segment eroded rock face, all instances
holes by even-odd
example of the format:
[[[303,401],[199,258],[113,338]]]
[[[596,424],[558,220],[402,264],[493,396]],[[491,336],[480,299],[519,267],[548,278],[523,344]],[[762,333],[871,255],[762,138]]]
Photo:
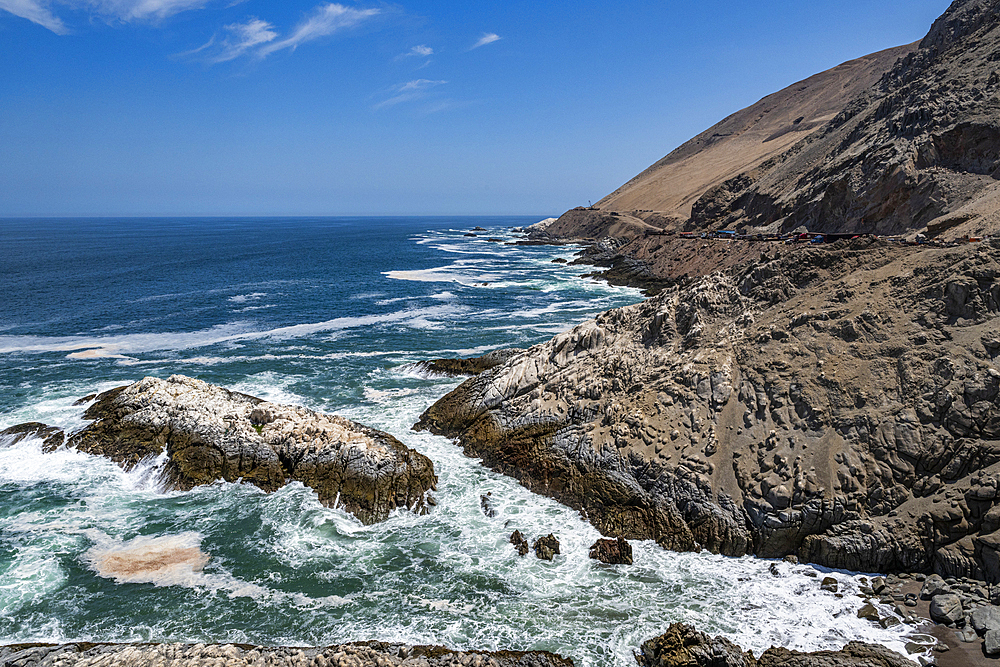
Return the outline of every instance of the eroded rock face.
[[[300,407],[275,404],[176,374],[165,380],[149,377],[128,386],[102,393],[84,415],[95,422],[67,438],[67,446],[111,459],[128,469],[165,451],[168,458],[162,480],[166,488],[186,490],[218,480],[249,482],[270,493],[291,481],[299,481],[315,490],[324,505],[342,507],[367,524],[382,520],[397,506],[425,512],[436,479],[431,461],[387,434],[337,416],[325,415]]]
[[[654,540],[666,548],[778,557],[788,554],[831,567],[862,571],[927,571],[1000,580],[1000,374],[993,351],[982,342],[1000,328],[1000,244],[975,244],[953,249],[912,249],[861,239],[752,262],[669,289],[642,304],[608,312],[471,379],[431,407],[416,426],[458,438],[466,453],[531,488],[581,510],[604,535]]]
[[[347,665],[358,667],[450,667],[455,664],[472,667],[574,667],[571,660],[543,651],[524,652],[508,651],[457,651],[435,646],[412,646],[379,642],[369,642],[315,648],[269,647],[229,644],[103,644],[83,643],[59,645],[20,645],[0,647],[0,662],[21,667],[49,666],[66,667],[101,665],[114,665],[122,667],[145,667],[149,665],[169,664],[178,667],[213,667],[224,664],[232,666],[265,664],[277,667],[317,667]]]
[[[781,648],[767,649],[758,660],[749,652],[743,652],[740,647],[721,637],[711,637],[681,623],[672,624],[666,633],[644,643],[636,657],[641,667],[914,667],[914,663],[884,647],[852,641],[843,650],[803,653]]]

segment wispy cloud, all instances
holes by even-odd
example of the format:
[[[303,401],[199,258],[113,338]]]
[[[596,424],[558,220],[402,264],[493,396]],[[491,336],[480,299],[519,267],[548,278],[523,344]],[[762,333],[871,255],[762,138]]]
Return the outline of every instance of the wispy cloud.
[[[33,22],[46,28],[57,34],[64,35],[70,32],[62,21],[51,12],[46,3],[42,3],[37,0],[0,0],[0,9]]]
[[[211,0],[61,0],[60,4],[72,10],[84,11],[95,17],[116,22],[153,21],[161,20],[181,12],[202,8]],[[0,9],[39,24],[58,34],[66,34],[70,32],[62,19],[54,14],[51,7],[52,3],[47,0],[0,0]]]
[[[259,49],[257,53],[262,57],[286,48],[295,49],[301,44],[319,38],[330,35],[343,29],[353,27],[378,14],[379,9],[366,9],[362,10],[351,8],[335,3],[329,3],[316,8],[311,16],[301,23],[289,37],[269,44]]]
[[[216,63],[230,61],[243,55],[257,46],[273,41],[278,35],[271,24],[258,18],[252,17],[244,23],[234,24],[225,26],[228,35],[221,43],[219,51],[209,58],[209,62]]]
[[[391,90],[393,96],[375,105],[374,108],[378,109],[397,105],[401,103],[418,101],[425,98],[428,92],[432,89],[448,83],[447,81],[439,81],[424,79],[416,79],[395,87]]]
[[[210,0],[87,0],[86,4],[78,2],[72,4],[85,4],[93,8],[99,13],[125,22],[138,21],[161,20],[182,12],[203,8]]]
[[[434,54],[434,50],[430,47],[425,45],[418,45],[413,47],[408,51],[400,55],[398,58],[417,57],[428,57]]]
[[[497,41],[501,39],[501,37],[494,33],[484,33],[478,41],[472,46],[470,50],[475,49],[480,47]]]

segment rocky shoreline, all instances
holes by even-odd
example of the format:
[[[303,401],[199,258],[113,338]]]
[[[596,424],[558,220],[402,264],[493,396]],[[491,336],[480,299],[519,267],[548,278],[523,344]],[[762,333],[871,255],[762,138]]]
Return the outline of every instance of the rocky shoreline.
[[[102,644],[98,643],[36,644],[0,646],[0,667],[146,667],[150,665],[170,665],[174,667],[214,667],[219,665],[257,667],[269,666],[278,667],[573,667],[572,661],[548,652],[486,651],[456,651],[437,646],[414,646],[381,642],[367,642],[314,648],[252,646],[241,644]]]

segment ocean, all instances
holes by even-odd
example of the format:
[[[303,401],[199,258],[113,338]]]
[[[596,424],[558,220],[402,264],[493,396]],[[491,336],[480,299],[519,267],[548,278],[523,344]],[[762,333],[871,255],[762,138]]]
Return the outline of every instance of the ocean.
[[[634,542],[635,566],[608,566],[588,559],[588,546],[601,536],[575,512],[482,467],[446,438],[410,431],[421,412],[462,380],[428,375],[415,364],[428,359],[477,355],[504,347],[529,347],[611,308],[638,302],[640,292],[581,277],[588,267],[567,265],[577,247],[514,246],[512,227],[535,223],[540,217],[422,217],[418,218],[211,218],[0,220],[0,429],[32,420],[72,429],[85,425],[80,397],[147,377],[184,374],[259,397],[341,415],[386,431],[432,459],[439,478],[436,507],[425,517],[398,510],[385,522],[366,527],[341,510],[324,508],[311,490],[296,482],[270,495],[248,485],[219,483],[186,492],[164,492],[156,486],[157,460],[126,473],[109,461],[65,449],[44,454],[38,441],[0,442],[0,642],[229,642],[300,646],[378,640],[478,649],[549,650],[571,657],[578,666],[634,665],[633,650],[679,620],[758,652],[774,644],[804,650],[838,648],[857,638],[904,651],[906,626],[884,629],[857,618],[859,576],[835,571],[841,595],[822,591],[812,566],[664,551],[651,542]],[[107,555],[148,544],[198,550],[209,556],[202,571],[180,567],[145,582],[102,576],[98,563]],[[517,555],[507,538],[517,528],[530,539],[552,532],[563,546],[553,563]],[[479,497],[490,491],[498,516],[484,516]]]

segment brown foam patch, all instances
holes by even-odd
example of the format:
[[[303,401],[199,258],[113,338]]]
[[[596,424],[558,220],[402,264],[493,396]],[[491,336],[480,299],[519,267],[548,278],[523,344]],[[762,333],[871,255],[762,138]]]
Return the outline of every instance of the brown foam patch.
[[[112,546],[97,546],[88,553],[88,559],[99,576],[112,579],[119,583],[151,583],[158,586],[195,586],[202,577],[201,573],[211,557],[200,549],[201,536],[195,532],[157,537],[138,537],[130,541]]]

